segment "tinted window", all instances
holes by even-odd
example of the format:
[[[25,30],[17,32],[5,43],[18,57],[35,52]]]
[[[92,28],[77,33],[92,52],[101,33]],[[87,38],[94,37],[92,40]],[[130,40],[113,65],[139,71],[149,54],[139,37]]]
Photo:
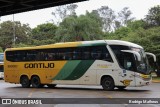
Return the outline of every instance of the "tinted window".
[[[80,48],[74,48],[73,51],[73,59],[76,60],[81,60],[82,58],[82,49]]]
[[[134,66],[135,62],[134,64],[134,58],[133,54],[129,53],[124,53],[126,52],[122,53],[122,55],[120,61],[121,65],[124,69],[134,71],[135,69],[135,64]]]
[[[68,60],[104,60],[112,62],[112,59],[106,47],[107,46],[88,46],[84,47],[78,47],[66,48],[44,49],[31,50],[15,51],[8,51],[6,52],[6,56],[7,60],[12,61],[45,61]]]
[[[92,59],[96,59],[103,60],[111,62],[113,62],[113,61],[107,48],[105,47],[107,46],[104,46],[100,47],[92,47],[91,54]]]
[[[86,60],[90,60],[91,58],[91,47],[83,47],[82,50],[82,59]]]
[[[134,64],[136,64],[134,62],[134,58],[133,54],[129,53],[122,52],[121,50],[129,50],[131,49],[127,46],[115,45],[110,45],[110,46],[114,53],[119,63],[120,67],[128,70],[135,70],[135,68],[136,68]]]

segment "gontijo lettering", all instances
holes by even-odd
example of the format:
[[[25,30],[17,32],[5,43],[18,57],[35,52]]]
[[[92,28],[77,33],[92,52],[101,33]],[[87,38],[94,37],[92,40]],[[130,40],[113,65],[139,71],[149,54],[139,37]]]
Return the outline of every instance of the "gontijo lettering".
[[[44,63],[25,63],[24,66],[24,68],[54,68],[54,63],[46,63],[48,64]]]

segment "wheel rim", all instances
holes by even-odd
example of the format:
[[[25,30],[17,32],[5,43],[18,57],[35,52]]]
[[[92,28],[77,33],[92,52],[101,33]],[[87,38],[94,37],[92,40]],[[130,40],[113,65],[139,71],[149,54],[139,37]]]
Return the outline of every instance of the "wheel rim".
[[[33,77],[31,81],[32,86],[36,88],[39,87],[40,87],[41,83],[40,85],[40,81],[38,77]]]
[[[39,80],[35,78],[33,80],[33,84],[36,85],[40,84],[39,83]]]
[[[26,78],[22,80],[22,84],[24,85],[27,85],[28,83],[28,82],[27,78]]]
[[[111,83],[110,81],[105,81],[105,85],[107,89],[108,88],[109,90]]]
[[[21,79],[21,83],[22,87],[29,87],[30,85],[29,79],[26,77],[22,77]]]

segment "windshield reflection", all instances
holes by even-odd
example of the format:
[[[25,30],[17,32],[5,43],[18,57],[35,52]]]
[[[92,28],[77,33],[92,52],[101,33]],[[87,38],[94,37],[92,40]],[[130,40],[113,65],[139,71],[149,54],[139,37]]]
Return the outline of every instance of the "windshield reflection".
[[[150,69],[149,65],[148,60],[145,53],[143,49],[139,48],[132,47],[120,45],[110,45],[110,46],[113,51],[115,55],[117,60],[118,60],[119,64],[119,66],[123,69],[125,69],[131,71],[138,72],[144,74],[148,74],[150,73]],[[135,51],[139,53],[141,58],[141,61],[136,60],[135,54],[134,56],[132,53],[123,52],[120,50],[131,50]]]
[[[135,51],[136,51],[140,54],[141,58],[141,61],[139,62],[137,62],[137,68],[138,72],[146,74],[149,74],[151,69],[150,68],[148,61],[148,60],[145,53],[143,49],[135,48],[130,48]]]

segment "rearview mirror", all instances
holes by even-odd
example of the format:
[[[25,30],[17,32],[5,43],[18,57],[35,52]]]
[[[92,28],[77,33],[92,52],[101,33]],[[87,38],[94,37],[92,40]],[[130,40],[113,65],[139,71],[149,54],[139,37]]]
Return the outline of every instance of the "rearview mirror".
[[[139,53],[135,51],[131,50],[120,50],[123,52],[131,53],[135,55],[136,56],[138,61],[141,61],[141,57]]]
[[[145,52],[147,56],[148,55],[149,55],[153,57],[155,63],[156,61],[156,57],[153,53]]]

